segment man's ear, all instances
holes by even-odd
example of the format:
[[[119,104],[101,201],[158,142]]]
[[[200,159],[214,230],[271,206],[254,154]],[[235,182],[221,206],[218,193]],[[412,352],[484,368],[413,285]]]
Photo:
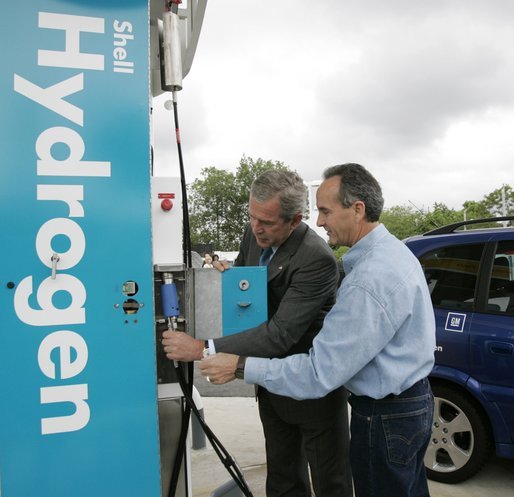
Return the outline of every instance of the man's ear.
[[[296,214],[291,222],[291,227],[292,229],[296,229],[302,220],[303,218],[303,214],[299,213],[297,214]]]
[[[365,218],[366,212],[366,207],[363,201],[356,201],[353,205],[353,209],[355,210],[356,216],[357,217],[359,221],[364,218]]]

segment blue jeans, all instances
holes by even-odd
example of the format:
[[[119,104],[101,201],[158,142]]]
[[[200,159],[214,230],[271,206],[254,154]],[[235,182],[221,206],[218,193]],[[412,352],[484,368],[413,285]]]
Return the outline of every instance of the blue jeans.
[[[428,380],[424,378],[398,396],[390,395],[383,399],[377,400],[364,396],[350,395],[349,402],[352,408],[350,455],[356,497],[428,497],[429,493],[423,459],[430,439],[433,413],[433,397]]]

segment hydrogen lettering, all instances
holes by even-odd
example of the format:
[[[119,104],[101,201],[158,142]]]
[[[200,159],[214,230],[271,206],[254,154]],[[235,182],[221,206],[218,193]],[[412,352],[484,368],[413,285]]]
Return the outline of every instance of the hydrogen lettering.
[[[55,404],[51,412],[60,414],[41,418],[41,435],[48,435],[81,430],[88,425],[92,414],[88,401],[89,385],[83,381],[70,384],[78,376],[87,374],[89,353],[86,339],[79,331],[87,322],[87,288],[73,271],[82,263],[88,241],[80,222],[88,215],[83,203],[87,194],[80,178],[109,178],[111,174],[111,162],[99,160],[87,160],[87,145],[77,127],[84,128],[86,121],[85,110],[78,105],[77,95],[87,90],[83,71],[104,71],[104,55],[87,50],[92,39],[105,33],[105,20],[101,18],[48,12],[39,12],[38,29],[59,31],[61,47],[37,48],[38,67],[75,69],[79,72],[48,86],[42,86],[14,73],[13,90],[48,111],[55,117],[55,126],[42,129],[34,144],[35,154],[33,168],[38,180],[36,191],[36,201],[56,203],[60,214],[43,222],[34,236],[34,251],[49,276],[39,281],[32,275],[25,276],[17,285],[14,295],[14,309],[21,322],[40,330],[44,327],[56,327],[41,339],[37,359],[42,378],[52,383],[40,387],[39,401],[41,405]],[[58,269],[52,278],[52,257],[56,238],[68,240],[67,250],[59,252]],[[58,292],[69,295],[65,307],[54,305],[54,298]],[[124,22],[118,26],[121,31],[131,33],[132,25]],[[125,45],[134,35],[123,33],[118,41]],[[88,182],[88,187],[93,189],[94,183]],[[72,178],[69,185],[64,178]],[[45,72],[45,81],[51,80]],[[69,126],[63,126],[63,118]]]
[[[85,53],[80,50],[81,32],[89,33],[104,34],[104,19],[84,16],[57,14],[58,13],[39,12],[39,27],[49,29],[60,30],[64,31],[65,37],[65,49],[62,51],[46,50],[38,49],[38,65],[43,66],[96,70],[104,70],[104,56],[100,54]]]
[[[37,200],[60,201],[64,202],[68,207],[68,217],[84,217],[84,209],[82,203],[81,203],[84,198],[83,190],[84,190],[82,185],[37,185]]]
[[[78,125],[83,127],[83,112],[80,108],[65,100],[64,98],[83,90],[84,85],[83,78],[83,74],[81,73],[46,88],[42,88],[35,84],[15,74],[14,77],[14,90],[22,95],[56,113]]]
[[[51,418],[46,418],[42,419],[42,434],[47,435],[75,431],[81,430],[88,424],[90,417],[90,409],[87,403],[88,395],[87,385],[83,384],[69,386],[67,385],[61,386],[45,387],[41,388],[40,395],[41,404],[58,403],[70,403],[75,407],[75,411],[71,414],[66,416],[58,416]]]
[[[87,344],[81,335],[69,330],[63,330],[49,334],[42,342],[38,351],[38,360],[41,370],[48,378],[55,379],[58,377],[62,379],[69,379],[81,373],[87,364],[88,354]],[[58,352],[59,363],[56,363],[52,358],[52,352]]]
[[[82,160],[85,150],[85,145],[83,140],[79,133],[69,128],[63,127],[55,127],[48,129],[41,133],[36,142],[36,151],[40,160],[37,161],[37,174],[43,176],[110,176],[110,162],[86,161]],[[59,143],[63,143],[68,147],[69,155],[66,159],[59,160],[52,156],[52,147]]]
[[[74,276],[62,272],[54,279],[48,277],[39,284],[36,294],[39,310],[31,307],[29,300],[34,291],[33,276],[27,276],[18,284],[14,298],[14,308],[19,320],[31,326],[52,326],[78,324],[84,324],[86,320],[85,308],[86,296],[86,290],[81,281]],[[68,293],[72,298],[69,306],[63,309],[54,306],[53,299],[54,294],[61,291]]]

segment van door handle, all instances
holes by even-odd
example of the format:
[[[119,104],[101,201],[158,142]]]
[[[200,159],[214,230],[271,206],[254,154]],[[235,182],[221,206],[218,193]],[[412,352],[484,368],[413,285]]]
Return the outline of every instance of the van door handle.
[[[514,345],[510,343],[504,342],[489,342],[488,345],[489,352],[494,353],[492,354],[507,355],[512,355],[514,350]]]

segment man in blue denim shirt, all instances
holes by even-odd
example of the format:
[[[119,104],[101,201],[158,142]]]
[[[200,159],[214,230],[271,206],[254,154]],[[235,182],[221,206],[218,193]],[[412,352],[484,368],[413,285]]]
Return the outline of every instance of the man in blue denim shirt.
[[[351,423],[351,461],[356,497],[421,497],[429,495],[423,460],[430,436],[433,411],[433,398],[427,378],[434,364],[435,326],[433,310],[424,274],[418,261],[405,245],[393,236],[378,221],[384,204],[380,185],[366,169],[357,164],[345,164],[325,170],[324,180],[317,192],[318,224],[326,229],[331,243],[351,247],[342,261],[346,275],[338,292],[336,303],[328,315],[308,354],[300,354],[281,359],[238,358],[235,371],[235,356],[219,354],[201,362],[202,373],[214,383],[222,383],[243,375],[246,382],[258,384],[273,392],[299,399],[321,397],[343,384],[351,393],[352,418]]]

